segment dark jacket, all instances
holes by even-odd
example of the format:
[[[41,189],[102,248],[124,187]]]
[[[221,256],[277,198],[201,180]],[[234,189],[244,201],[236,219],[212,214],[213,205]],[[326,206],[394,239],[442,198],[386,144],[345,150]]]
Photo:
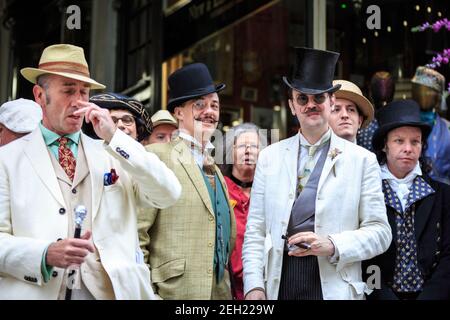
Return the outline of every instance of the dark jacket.
[[[423,290],[419,295],[417,299],[450,299],[450,186],[424,177],[425,180],[436,192],[420,200],[415,203],[415,218],[414,222],[417,245],[417,251],[418,265],[424,280]],[[393,239],[389,248],[386,252],[370,260],[364,261],[363,266],[363,275],[366,277],[372,275],[366,273],[368,266],[373,265],[379,266],[381,273],[381,289],[376,289],[367,299],[377,299],[388,300],[397,299],[397,297],[391,288],[396,258],[396,240],[397,236],[395,220],[395,210],[387,205],[387,212],[388,218],[392,231]]]

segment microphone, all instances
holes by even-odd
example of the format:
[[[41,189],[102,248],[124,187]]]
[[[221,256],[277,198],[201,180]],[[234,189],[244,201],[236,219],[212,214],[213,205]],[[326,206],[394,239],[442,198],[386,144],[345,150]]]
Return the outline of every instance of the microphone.
[[[75,221],[75,227],[74,238],[80,238],[81,236],[81,231],[83,222],[86,217],[87,213],[87,208],[83,205],[78,205],[74,210],[75,218],[74,223]],[[76,273],[76,272],[75,268],[69,272],[67,279],[68,281],[68,285],[66,289],[65,300],[71,300],[72,290],[75,281],[74,277]]]

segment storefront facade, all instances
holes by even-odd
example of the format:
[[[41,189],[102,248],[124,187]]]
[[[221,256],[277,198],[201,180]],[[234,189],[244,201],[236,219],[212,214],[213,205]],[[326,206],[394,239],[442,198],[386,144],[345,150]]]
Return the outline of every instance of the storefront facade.
[[[167,76],[179,67],[192,62],[205,62],[210,69],[215,81],[226,83],[227,87],[221,94],[222,116],[220,128],[226,131],[229,127],[245,121],[251,121],[266,129],[276,128],[280,130],[280,138],[292,135],[299,126],[287,109],[286,91],[281,78],[289,73],[294,60],[292,47],[305,46],[336,51],[341,54],[336,71],[336,78],[351,80],[360,86],[366,95],[369,81],[374,72],[385,69],[395,76],[397,87],[396,98],[410,98],[410,81],[416,67],[428,63],[434,54],[449,47],[449,31],[412,33],[411,27],[450,16],[445,1],[419,0],[413,3],[405,0],[383,1],[354,0],[350,1],[314,0],[166,0],[162,1],[142,0],[118,1],[109,0],[47,1],[0,0],[0,96],[1,102],[18,97],[31,97],[31,86],[20,75],[19,68],[37,64],[42,49],[51,44],[65,42],[83,46],[90,64],[92,77],[107,85],[107,91],[121,92],[135,97],[144,102],[151,112],[165,107],[167,100]],[[81,28],[69,30],[66,23],[71,14],[66,11],[69,5],[78,5],[81,13]],[[376,18],[368,9],[372,5],[380,9],[379,28],[371,29],[367,21]],[[449,65],[437,69],[449,79]]]

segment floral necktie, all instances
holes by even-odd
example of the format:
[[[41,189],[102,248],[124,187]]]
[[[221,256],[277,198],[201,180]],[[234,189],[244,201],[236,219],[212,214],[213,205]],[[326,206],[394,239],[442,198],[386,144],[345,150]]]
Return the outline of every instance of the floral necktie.
[[[76,160],[73,154],[73,153],[67,145],[68,140],[67,137],[60,137],[58,140],[59,144],[58,151],[59,162],[61,166],[64,170],[71,181],[73,181],[75,172],[76,164]]]

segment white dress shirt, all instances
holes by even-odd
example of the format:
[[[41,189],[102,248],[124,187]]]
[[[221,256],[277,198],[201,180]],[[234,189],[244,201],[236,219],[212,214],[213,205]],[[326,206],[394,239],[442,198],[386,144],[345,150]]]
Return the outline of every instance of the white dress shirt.
[[[203,145],[197,140],[193,137],[186,133],[181,131],[179,131],[179,137],[193,144],[194,145],[193,149],[192,146],[190,149],[197,165],[201,168],[203,167],[203,161],[206,153],[210,155],[213,149],[215,148],[213,144],[209,141],[207,143],[205,147],[203,152],[202,153],[203,147]]]
[[[400,201],[403,210],[404,210],[407,202],[411,187],[415,178],[422,175],[422,172],[418,161],[415,168],[410,172],[402,179],[395,177],[390,171],[387,164],[381,165],[381,177],[383,180],[387,180],[389,184],[392,189],[397,195]]]

